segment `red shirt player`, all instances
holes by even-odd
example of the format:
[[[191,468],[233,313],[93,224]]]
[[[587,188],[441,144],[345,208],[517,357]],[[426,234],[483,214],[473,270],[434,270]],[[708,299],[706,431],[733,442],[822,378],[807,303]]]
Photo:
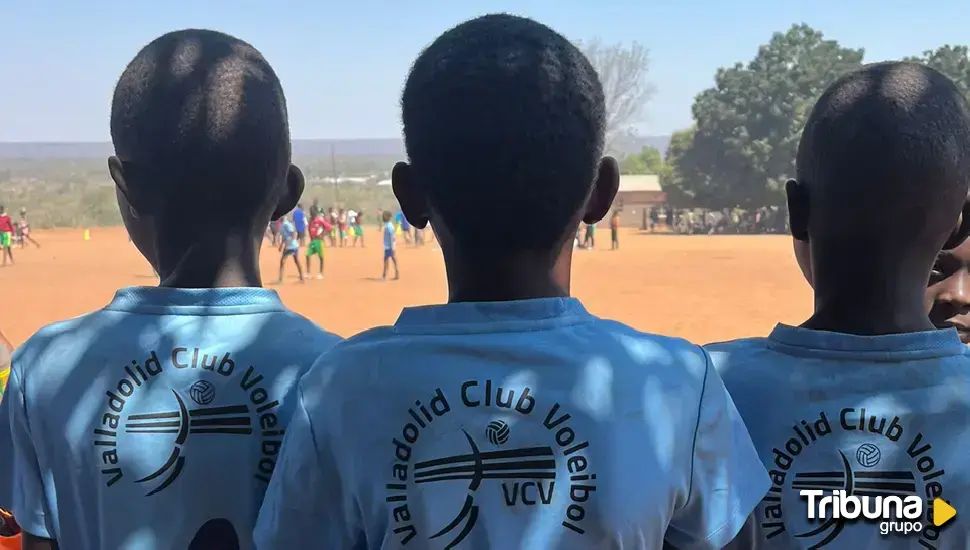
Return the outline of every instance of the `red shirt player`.
[[[322,239],[327,234],[331,232],[333,228],[331,224],[327,222],[326,217],[322,214],[317,214],[311,221],[309,225],[309,234],[311,239],[315,240]]]

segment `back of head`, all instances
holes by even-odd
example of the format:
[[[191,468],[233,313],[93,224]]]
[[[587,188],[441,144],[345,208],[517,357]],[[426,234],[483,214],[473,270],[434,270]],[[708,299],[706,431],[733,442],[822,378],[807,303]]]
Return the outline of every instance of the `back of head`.
[[[589,60],[563,36],[534,20],[502,14],[483,16],[458,25],[437,38],[415,61],[401,97],[405,143],[415,180],[427,196],[435,215],[459,245],[472,249],[547,250],[557,246],[579,213],[591,191],[604,145],[605,107],[603,88]]]
[[[151,204],[154,214],[175,215],[189,223],[191,216],[203,216],[215,223],[246,222],[254,214],[273,211],[279,187],[285,181],[291,154],[285,99],[278,77],[263,56],[248,43],[217,31],[188,29],[165,34],[144,47],[127,66],[114,91],[110,123],[113,146],[123,165],[129,192]]]
[[[797,154],[797,179],[810,193],[807,229],[815,248],[833,242],[840,250],[867,249],[897,258],[914,252],[925,258],[936,254],[956,228],[970,187],[970,114],[966,100],[951,80],[933,69],[913,63],[890,62],[867,65],[838,79],[826,90],[813,108],[802,135]],[[793,233],[798,214],[792,209]]]

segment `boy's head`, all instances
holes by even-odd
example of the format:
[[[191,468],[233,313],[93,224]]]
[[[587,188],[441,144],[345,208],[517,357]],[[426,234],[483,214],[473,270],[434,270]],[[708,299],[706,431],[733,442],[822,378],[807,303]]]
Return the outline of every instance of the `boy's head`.
[[[0,206],[0,215],[5,214],[6,214],[6,211],[5,206],[1,205]]]
[[[191,29],[167,33],[145,46],[126,67],[116,86],[112,102],[110,125],[115,154],[108,162],[124,221],[133,241],[152,263],[156,263],[156,247],[188,247],[201,237],[248,232],[255,244],[267,223],[292,209],[303,191],[304,181],[300,170],[290,164],[291,150],[285,99],[277,75],[256,48],[238,39],[216,31]]]
[[[386,223],[391,221],[392,215],[390,211],[384,211],[382,214],[382,220]]]
[[[931,273],[926,294],[927,305],[930,318],[934,325],[940,328],[956,327],[963,342],[970,344],[970,239],[958,246],[940,253]]]
[[[410,164],[398,163],[392,173],[393,188],[407,219],[420,229],[431,222],[447,258],[459,251],[464,258],[471,256],[487,261],[523,253],[552,265],[563,251],[572,227],[581,219],[592,222],[602,219],[608,212],[619,183],[616,160],[602,158],[606,113],[603,88],[589,60],[563,36],[534,20],[495,13],[467,21],[445,32],[419,55],[408,76],[401,100],[405,142]]]
[[[821,96],[809,116],[798,147],[795,178],[786,185],[791,228],[798,262],[808,282],[816,287],[826,273],[846,273],[849,269],[860,278],[870,278],[863,287],[877,290],[887,277],[909,278],[921,286],[941,248],[953,249],[964,241],[970,231],[970,113],[965,99],[951,80],[933,69],[913,63],[891,62],[868,65],[837,79]],[[828,285],[859,283],[830,275]]]

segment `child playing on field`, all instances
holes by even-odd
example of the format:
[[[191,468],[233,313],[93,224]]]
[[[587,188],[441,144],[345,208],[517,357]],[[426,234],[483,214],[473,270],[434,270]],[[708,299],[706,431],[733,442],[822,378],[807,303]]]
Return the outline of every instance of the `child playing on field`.
[[[960,250],[970,232],[970,107],[958,86],[939,72],[918,64],[892,62],[868,65],[841,77],[825,90],[809,115],[797,151],[795,178],[786,184],[790,222],[797,260],[814,291],[814,313],[799,326],[777,325],[766,338],[749,338],[707,346],[767,467],[772,471],[773,486],[749,524],[728,548],[779,550],[811,548],[908,548],[965,549],[969,535],[965,523],[939,527],[932,523],[934,499],[940,496],[960,511],[970,508],[970,469],[964,455],[968,436],[964,419],[970,417],[970,353],[954,328],[936,329],[927,315],[925,296],[933,265],[959,268],[950,252]],[[856,498],[877,497],[918,498],[924,507],[915,520],[925,527],[910,538],[885,539],[878,524],[861,521],[809,521],[803,511],[811,504],[804,491],[828,494],[837,488]],[[943,281],[937,273],[930,294],[949,310],[939,316],[949,319],[965,309],[947,295],[960,280]],[[817,497],[810,515],[821,513]]]
[[[29,223],[27,217],[27,212],[26,208],[21,208],[20,213],[20,218],[18,222],[18,231],[20,235],[20,242],[21,248],[25,248],[28,241],[36,247],[40,248],[39,243],[31,236]]]
[[[300,384],[305,398],[287,434],[255,532],[258,549],[363,548],[367,540],[386,547],[590,550],[594,548],[661,549],[665,541],[679,548],[717,549],[730,541],[769,487],[768,477],[727,394],[701,348],[682,340],[641,333],[620,323],[591,315],[570,293],[571,231],[581,218],[592,224],[607,214],[619,185],[617,161],[602,157],[606,111],[603,88],[592,65],[568,39],[537,22],[509,15],[489,15],[461,24],[435,40],[415,61],[403,91],[402,110],[408,163],[397,163],[392,172],[396,197],[413,227],[434,226],[446,265],[449,303],[404,308],[392,327],[377,327],[353,337],[322,356]],[[530,479],[529,505],[510,506],[502,494],[503,479]],[[516,222],[495,224],[495,211]],[[504,481],[509,496],[518,482]]]
[[[283,284],[285,267],[287,259],[292,259],[297,269],[300,283],[305,281],[301,264],[299,261],[298,254],[300,245],[297,231],[292,221],[284,217],[281,221],[279,250],[281,253],[279,265],[279,271],[278,284]]]
[[[6,212],[6,208],[0,204],[0,250],[3,256],[2,265],[5,266],[8,264],[8,259],[10,264],[14,263],[12,252],[12,248],[13,234],[15,229],[10,217]]]
[[[13,513],[23,532],[23,548],[33,550],[62,548],[163,550],[253,548],[251,533],[281,440],[299,400],[296,383],[316,358],[340,339],[286,308],[275,291],[262,288],[259,266],[260,236],[267,224],[294,208],[305,186],[301,171],[290,163],[291,148],[284,96],[278,78],[260,53],[245,42],[215,31],[185,30],[166,34],[143,47],[121,75],[112,98],[110,128],[115,154],[107,161],[122,218],[137,248],[161,274],[161,286],[120,288],[105,308],[42,328],[15,351],[6,393],[0,403],[0,431],[7,482],[0,482],[0,507]]]
[[[619,239],[618,237],[620,221],[620,210],[618,209],[613,212],[610,220],[611,240],[611,250],[617,250],[619,247]]]
[[[362,219],[364,214],[363,210],[356,213],[352,227],[353,235],[353,241],[352,245],[356,247],[359,241],[361,248],[365,247],[363,225],[363,221]]]
[[[307,249],[305,258],[306,266],[306,275],[309,276],[311,272],[311,256],[316,256],[319,261],[319,272],[316,279],[322,279],[324,274],[324,238],[333,228],[327,221],[325,216],[322,211],[318,210],[310,221],[309,228],[310,243]]]
[[[396,257],[396,230],[392,221],[392,216],[390,211],[385,211],[382,215],[382,219],[384,224],[382,229],[384,246],[383,268],[382,279],[386,281],[389,263],[392,263],[394,268],[394,280],[399,279],[398,263]]]

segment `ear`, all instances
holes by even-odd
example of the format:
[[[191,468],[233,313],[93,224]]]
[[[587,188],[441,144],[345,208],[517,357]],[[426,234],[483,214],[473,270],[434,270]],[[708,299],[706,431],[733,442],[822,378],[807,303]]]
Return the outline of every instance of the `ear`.
[[[620,176],[619,166],[615,158],[606,156],[601,160],[591,194],[587,202],[585,211],[583,215],[583,222],[589,224],[597,223],[608,214],[618,191]]]
[[[116,192],[119,198],[124,200],[119,202],[119,207],[123,208],[127,208],[131,217],[136,218],[150,214],[150,199],[140,194],[137,189],[132,189],[129,185],[129,178],[130,174],[126,173],[131,170],[131,164],[127,165],[122,161],[116,156],[110,156],[107,161],[110,176],[116,186]]]
[[[809,191],[806,185],[793,179],[786,181],[785,189],[787,197],[788,210],[790,230],[793,238],[799,241],[808,242],[809,238],[809,234],[808,230],[810,214],[810,202]]]
[[[402,213],[410,224],[419,229],[426,228],[430,220],[430,210],[427,199],[415,180],[412,168],[407,162],[397,162],[391,172],[392,190],[400,205]]]
[[[273,222],[278,220],[293,210],[298,203],[303,193],[305,186],[305,179],[301,170],[295,165],[291,164],[287,171],[285,183],[283,189],[271,218]]]
[[[951,250],[956,248],[963,244],[970,236],[970,194],[962,205],[960,217],[956,228],[944,245],[943,250]]]

